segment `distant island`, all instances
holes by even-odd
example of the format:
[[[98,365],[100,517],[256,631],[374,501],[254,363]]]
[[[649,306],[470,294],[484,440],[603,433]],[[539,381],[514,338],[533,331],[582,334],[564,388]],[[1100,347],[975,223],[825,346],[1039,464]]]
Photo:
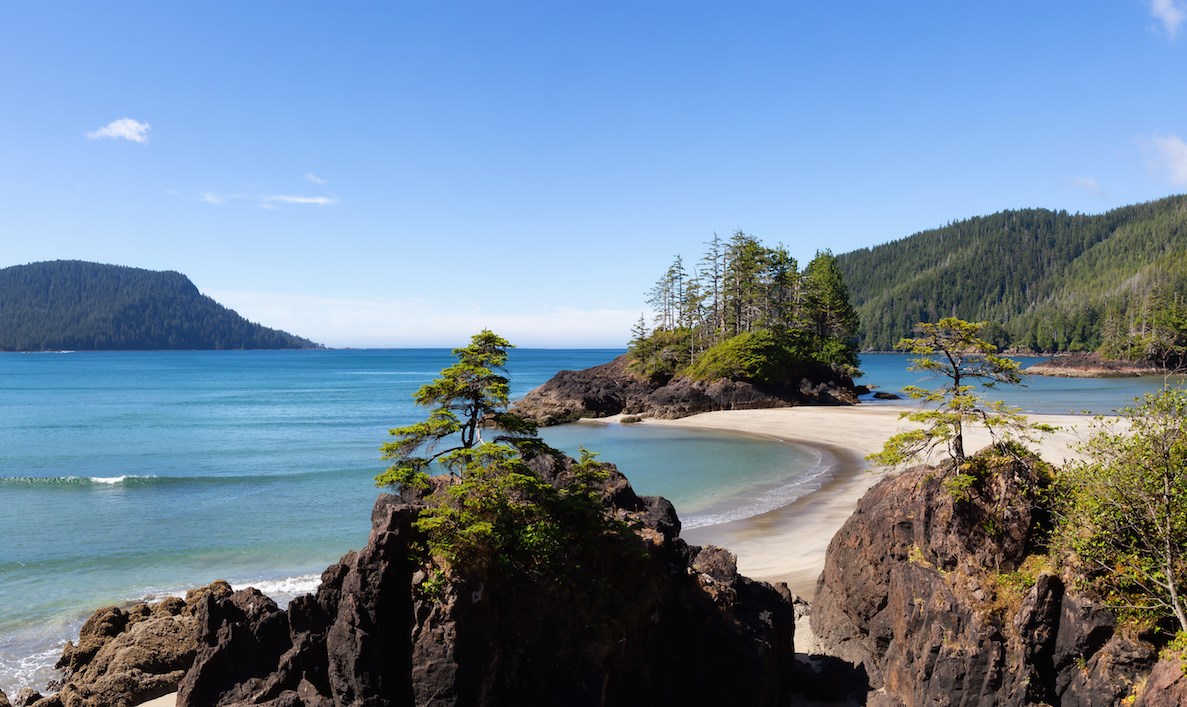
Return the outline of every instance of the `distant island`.
[[[121,350],[305,349],[322,347],[307,339],[254,323],[199,292],[193,283],[182,273],[69,260],[26,264],[0,269],[0,351]]]

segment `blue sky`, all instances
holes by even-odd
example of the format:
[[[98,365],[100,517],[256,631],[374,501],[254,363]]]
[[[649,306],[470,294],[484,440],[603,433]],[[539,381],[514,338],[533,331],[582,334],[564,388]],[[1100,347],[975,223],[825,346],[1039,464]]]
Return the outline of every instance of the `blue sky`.
[[[950,221],[1011,208],[1041,207],[1089,213],[1187,191],[1187,0],[866,3],[746,2],[458,2],[253,2],[2,3],[0,14],[0,266],[55,259],[81,259],[186,273],[203,292],[255,320],[335,346],[453,346],[487,326],[522,346],[623,346],[644,305],[644,293],[678,253],[695,261],[709,238],[741,228],[769,244],[784,243],[804,263],[821,247],[839,253],[900,238]]]

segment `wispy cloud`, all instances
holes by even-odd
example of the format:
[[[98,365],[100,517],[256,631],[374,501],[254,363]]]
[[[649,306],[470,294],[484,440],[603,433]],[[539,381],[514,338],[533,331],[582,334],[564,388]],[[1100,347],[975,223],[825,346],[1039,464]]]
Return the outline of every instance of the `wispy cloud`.
[[[488,327],[522,347],[623,347],[631,325],[638,316],[638,310],[592,309],[588,310],[554,307],[526,307],[524,311],[495,313],[412,298],[319,296],[235,291],[215,291],[206,293],[251,320],[307,337],[330,346],[381,347],[445,347],[461,345],[476,331]]]
[[[214,205],[224,205],[234,202],[241,202],[253,206],[270,210],[280,210],[281,205],[308,206],[329,206],[338,204],[338,199],[330,197],[277,194],[256,194],[234,193],[200,192],[195,199],[202,203]]]
[[[328,184],[327,180],[321,178],[315,174],[311,172],[306,172],[304,176],[306,180],[310,182],[315,184],[322,185]]]
[[[1176,134],[1166,136],[1156,136],[1144,141],[1151,155],[1154,166],[1157,170],[1167,175],[1174,184],[1181,186],[1187,186],[1187,143]]]
[[[86,137],[92,140],[108,138],[113,139],[122,139],[140,143],[146,143],[151,126],[148,122],[141,122],[126,117],[114,121],[96,130],[86,133]]]
[[[325,206],[337,204],[337,200],[329,197],[313,196],[285,195],[264,195],[259,198],[263,204],[284,204]]]
[[[1176,38],[1179,27],[1187,17],[1187,12],[1179,0],[1150,0],[1150,12],[1159,23],[1168,36],[1172,38]]]
[[[1104,200],[1109,199],[1109,192],[1101,185],[1096,177],[1088,176],[1080,176],[1072,178],[1071,183],[1072,187],[1091,196]]]
[[[198,195],[198,200],[204,203],[215,204],[222,204],[231,196],[205,192]]]

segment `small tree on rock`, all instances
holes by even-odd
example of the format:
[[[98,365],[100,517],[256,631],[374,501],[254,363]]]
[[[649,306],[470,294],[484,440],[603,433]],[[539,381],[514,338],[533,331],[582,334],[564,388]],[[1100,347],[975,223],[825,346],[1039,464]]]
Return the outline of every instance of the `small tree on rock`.
[[[472,337],[471,345],[451,351],[458,361],[442,371],[440,377],[418,389],[413,397],[417,405],[432,407],[427,420],[389,431],[394,440],[381,446],[382,458],[394,460],[390,468],[376,478],[377,484],[420,487],[426,486],[430,465],[436,461],[454,476],[460,477],[474,457],[474,448],[482,443],[482,431],[487,428],[502,430],[496,441],[512,443],[531,440],[536,431],[534,424],[506,411],[509,401],[510,388],[505,366],[511,344],[488,329]]]
[[[394,460],[392,466],[377,477],[377,484],[431,491],[417,499],[421,509],[414,526],[424,534],[427,562],[440,570],[471,572],[478,576],[561,585],[583,572],[580,585],[596,588],[603,554],[621,559],[622,542],[634,537],[626,523],[610,517],[602,501],[602,489],[609,472],[584,449],[580,461],[569,460],[535,436],[536,425],[506,411],[510,389],[505,367],[510,343],[486,329],[473,337],[469,346],[452,351],[458,362],[443,370],[438,378],[417,390],[413,399],[420,405],[432,407],[426,420],[390,431],[395,440],[382,445],[383,458]],[[565,481],[554,484],[532,467],[545,456],[564,469]],[[449,473],[449,483],[431,484],[429,474],[434,462]],[[499,430],[490,440],[483,439],[484,430]]]
[[[997,348],[978,336],[987,323],[971,323],[952,316],[935,323],[921,323],[916,328],[917,338],[903,338],[896,347],[915,355],[908,370],[934,373],[946,380],[937,388],[930,390],[917,386],[909,386],[904,389],[908,396],[935,408],[901,413],[901,418],[924,424],[924,428],[898,433],[887,440],[882,451],[867,457],[873,463],[884,466],[897,466],[928,455],[937,447],[945,444],[958,466],[967,460],[963,434],[971,424],[981,424],[988,428],[994,442],[1015,438],[1030,440],[1033,432],[1052,432],[1054,428],[1029,422],[1025,416],[1000,401],[987,401],[977,388],[990,389],[1001,383],[1020,386],[1022,374],[1018,362],[997,354]]]

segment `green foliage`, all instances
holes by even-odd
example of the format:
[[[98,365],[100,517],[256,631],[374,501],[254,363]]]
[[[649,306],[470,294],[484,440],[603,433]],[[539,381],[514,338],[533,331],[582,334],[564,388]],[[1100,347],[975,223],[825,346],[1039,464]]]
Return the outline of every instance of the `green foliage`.
[[[762,382],[775,382],[789,379],[784,367],[800,371],[809,361],[853,371],[857,363],[855,340],[857,317],[835,257],[828,250],[819,252],[803,271],[783,246],[767,248],[754,238],[738,230],[727,242],[715,236],[694,274],[688,274],[679,255],[651,291],[647,300],[655,312],[655,328],[649,333],[643,319],[633,328],[630,348],[632,370],[652,378],[671,377],[688,371],[696,377],[709,378],[720,375]]]
[[[725,340],[706,351],[685,372],[689,377],[702,380],[726,379],[776,383],[787,383],[809,358],[811,352],[806,335],[781,334],[767,329],[746,332]]]
[[[630,530],[623,522],[607,517],[599,489],[606,473],[593,454],[583,449],[566,485],[557,488],[541,479],[524,461],[517,450],[510,445],[490,442],[476,445],[458,480],[431,496],[416,525],[426,536],[430,555],[454,571],[560,585],[584,572],[606,543],[629,536]]]
[[[904,389],[909,397],[935,408],[903,412],[900,417],[923,425],[923,429],[914,429],[894,435],[886,442],[882,451],[868,456],[868,460],[880,466],[894,467],[928,456],[939,446],[945,445],[958,467],[965,463],[964,432],[969,425],[978,424],[987,428],[994,442],[1012,439],[1030,440],[1035,432],[1052,432],[1052,427],[1031,423],[1015,409],[1005,406],[1001,401],[986,401],[977,389],[991,389],[1000,383],[1021,385],[1021,371],[1017,361],[997,355],[995,346],[978,336],[987,324],[967,322],[948,316],[936,323],[920,323],[915,329],[921,336],[901,340],[897,346],[915,355],[909,370],[929,372],[947,381],[930,390],[912,385]]]
[[[1187,581],[1187,391],[1167,387],[1160,392],[1144,396],[1137,405],[1122,410],[1120,422],[1100,420],[1096,432],[1083,448],[1087,460],[1069,465],[1062,478],[1066,491],[1063,525],[1060,536],[1063,546],[1074,554],[1091,583],[1112,603],[1140,617],[1160,618],[1173,615],[1182,630],[1187,630],[1187,599],[1183,594]]]
[[[945,478],[942,483],[943,488],[957,501],[966,503],[972,500],[972,491],[978,482],[977,476],[964,472],[958,472]]]
[[[682,327],[675,329],[657,329],[650,335],[632,342],[631,350],[632,358],[632,370],[645,376],[657,378],[671,377],[690,363],[692,356],[693,330]]]
[[[535,425],[505,411],[510,388],[505,369],[510,343],[486,329],[472,338],[470,345],[452,351],[458,360],[413,395],[418,405],[433,407],[425,421],[390,430],[394,440],[382,446],[383,457],[395,462],[376,481],[422,497],[425,505],[415,525],[425,536],[426,549],[438,571],[430,573],[420,591],[437,592],[443,584],[442,571],[559,585],[580,574],[583,584],[591,583],[589,568],[603,557],[623,559],[623,541],[634,537],[626,524],[607,515],[601,492],[607,473],[592,453],[581,449],[581,458],[564,471],[564,483],[551,484],[534,471],[528,460],[538,457],[564,457],[535,437]],[[450,474],[434,483],[428,472],[436,463]],[[492,441],[482,439],[483,429],[500,430]]]
[[[203,294],[182,274],[76,261],[51,261],[0,269],[0,350],[21,351],[70,350],[238,349],[268,349],[317,348],[312,341],[252,323]]]
[[[430,467],[435,461],[456,477],[472,466],[476,446],[482,443],[481,433],[484,428],[493,427],[503,432],[496,440],[518,444],[534,442],[536,429],[533,423],[505,411],[509,403],[510,388],[505,366],[511,344],[488,329],[472,337],[470,345],[452,350],[457,362],[443,370],[438,378],[417,390],[413,397],[417,405],[433,408],[425,421],[390,430],[390,435],[396,439],[381,446],[382,458],[395,460],[387,471],[376,477],[377,484],[427,489]],[[450,446],[438,449],[445,442]]]
[[[1170,311],[1177,295],[1180,308],[1187,290],[1187,197],[1177,196],[1090,216],[1037,209],[1010,211],[968,219],[872,248],[861,249],[836,257],[862,322],[860,345],[864,350],[888,350],[919,321],[934,321],[944,316],[1000,322],[1002,327],[983,336],[1000,348],[1010,346],[1044,352],[1094,350],[1103,345],[1114,355],[1160,358],[1157,336],[1150,352],[1144,338],[1157,328],[1178,332],[1180,346],[1183,342],[1181,308],[1159,325],[1160,310]],[[1136,347],[1127,343],[1132,336],[1141,338]]]

